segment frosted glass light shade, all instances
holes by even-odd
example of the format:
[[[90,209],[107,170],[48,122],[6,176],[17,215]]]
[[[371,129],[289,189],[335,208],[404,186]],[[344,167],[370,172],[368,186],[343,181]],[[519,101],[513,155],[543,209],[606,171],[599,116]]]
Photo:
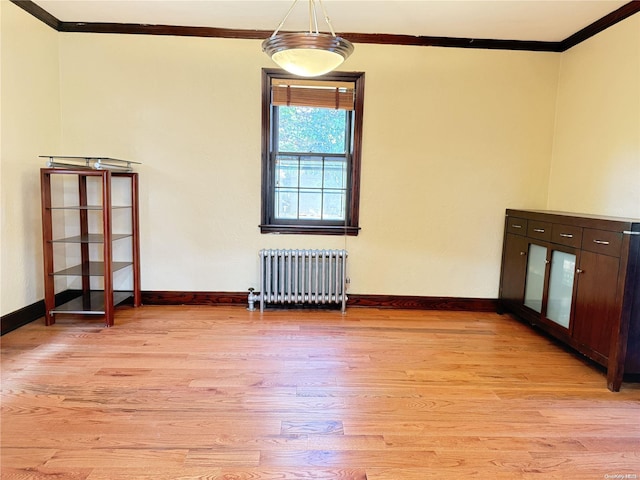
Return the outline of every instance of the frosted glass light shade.
[[[307,77],[313,77],[325,74],[337,68],[353,51],[353,45],[346,40],[332,35],[316,33],[286,33],[273,36],[263,42],[262,48],[280,67],[296,75]]]
[[[344,59],[340,54],[334,52],[316,49],[300,48],[283,50],[272,55],[272,60],[282,68],[297,75],[307,77],[313,77],[325,74],[333,70],[343,63]]]

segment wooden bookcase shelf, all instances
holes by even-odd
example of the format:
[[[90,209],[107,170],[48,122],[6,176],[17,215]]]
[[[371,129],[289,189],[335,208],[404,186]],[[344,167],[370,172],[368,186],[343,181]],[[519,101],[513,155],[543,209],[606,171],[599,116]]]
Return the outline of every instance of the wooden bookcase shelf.
[[[113,326],[115,306],[130,299],[135,307],[141,305],[138,194],[138,174],[131,171],[113,171],[109,169],[79,168],[61,167],[41,168],[41,190],[43,234],[45,307],[45,325],[55,324],[55,314],[103,315],[106,326]],[[55,305],[56,279],[63,277],[78,277],[82,287],[66,287],[72,291],[77,290],[77,297],[61,305]],[[127,270],[130,277],[129,288],[114,291],[114,273]],[[128,190],[124,195],[128,200],[126,205],[112,205],[114,182],[118,178],[118,186]],[[125,212],[125,227],[121,221],[117,227],[126,231],[113,232],[113,213],[120,210]],[[127,252],[128,259],[114,261],[114,252],[120,249]],[[52,180],[58,176],[61,184],[56,188],[52,188]],[[75,254],[69,256],[69,245],[76,249]],[[68,206],[64,204],[70,197],[74,203]],[[123,196],[119,191],[119,198]]]

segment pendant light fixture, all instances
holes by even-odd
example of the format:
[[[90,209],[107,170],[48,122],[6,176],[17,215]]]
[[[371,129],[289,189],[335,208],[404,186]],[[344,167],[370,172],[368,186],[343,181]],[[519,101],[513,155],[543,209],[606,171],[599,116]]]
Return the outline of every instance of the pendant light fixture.
[[[278,65],[289,72],[299,76],[308,77],[320,76],[337,68],[353,52],[354,48],[350,42],[336,35],[321,0],[309,0],[309,31],[297,33],[278,33],[299,0],[294,0],[293,4],[272,35],[262,43],[262,49]],[[325,20],[331,33],[327,34],[319,33],[316,10],[316,2],[320,5]]]

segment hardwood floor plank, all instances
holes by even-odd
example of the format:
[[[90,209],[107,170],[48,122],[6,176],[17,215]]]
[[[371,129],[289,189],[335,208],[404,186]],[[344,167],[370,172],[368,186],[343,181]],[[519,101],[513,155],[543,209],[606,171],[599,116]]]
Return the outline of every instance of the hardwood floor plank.
[[[307,450],[354,450],[377,451],[383,451],[389,449],[389,444],[382,435],[308,435]]]
[[[385,434],[404,435],[441,436],[439,437],[466,435],[482,437],[488,435],[492,435],[517,438],[531,436],[533,431],[538,436],[550,438],[562,438],[571,437],[579,439],[583,436],[590,437],[600,435],[610,438],[615,438],[619,436],[640,435],[640,431],[637,426],[628,426],[622,429],[615,425],[599,424],[589,424],[584,429],[578,428],[574,425],[559,425],[551,423],[529,423],[524,417],[518,422],[501,422],[498,416],[482,421],[469,421],[469,417],[462,420],[452,419],[433,422],[429,421],[381,422],[372,423],[365,419],[358,421],[344,420],[345,433],[349,435],[376,435],[385,432]]]
[[[122,470],[115,468],[104,467],[94,469],[87,478],[86,480],[176,480],[214,480],[223,478],[220,469],[208,467],[191,467],[169,468],[157,468],[153,467],[141,468],[131,465],[128,469]]]
[[[310,467],[341,468],[348,465],[373,467],[380,466],[396,467],[401,468],[422,467],[430,465],[435,465],[442,467],[447,466],[437,461],[435,452],[426,450],[420,451],[390,451],[381,456],[379,451],[345,450],[306,450],[302,451],[285,451],[275,452],[271,451],[263,452],[260,458],[260,467],[296,468],[303,470]]]
[[[231,470],[223,470],[214,480],[367,480],[366,474],[363,470],[346,468],[325,469],[321,468],[291,469],[270,469],[259,468],[255,469]]]
[[[640,439],[638,436],[630,436],[626,437],[611,438],[601,437],[589,437],[581,438],[580,441],[585,447],[587,451],[602,452],[636,452],[640,451],[639,445]],[[638,476],[640,477],[640,472]]]
[[[2,468],[2,479],[11,480],[87,480],[91,472],[91,469],[81,469],[77,470],[66,468],[59,470],[44,467],[32,468],[17,468],[10,467],[6,468]]]
[[[331,421],[293,421],[287,420],[282,422],[282,427],[281,434],[299,434],[322,435],[343,435],[344,433],[342,422],[333,420]]]
[[[485,451],[511,451],[544,452],[548,451],[557,452],[580,452],[588,449],[581,439],[552,437],[524,437],[502,436],[446,436],[398,435],[384,435],[385,449],[413,450],[432,450],[437,452],[450,451],[462,451],[466,452]]]
[[[133,467],[126,473],[111,469],[95,469],[86,480],[129,480],[133,478],[137,480],[194,480],[198,479],[205,480],[367,480],[366,474],[363,470],[351,469],[330,469],[310,468],[303,471],[297,470],[271,469],[256,468],[226,469],[199,467],[185,467],[179,470],[143,470]]]
[[[39,465],[43,464],[54,456],[57,450],[46,448],[39,448],[31,446],[23,447],[23,448],[5,445],[3,441],[2,450],[2,466],[9,465],[14,468],[19,469],[28,469],[37,467]],[[3,476],[4,474],[4,467],[3,469]]]
[[[202,449],[191,449],[187,455],[184,464],[188,467],[212,467],[227,468],[235,466],[246,467],[253,467],[258,466],[261,454],[259,450],[248,451],[240,450]]]
[[[77,468],[93,469],[104,467],[124,470],[133,464],[138,468],[147,466],[155,468],[175,468],[183,465],[188,453],[186,450],[161,449],[157,450],[149,449],[107,449],[100,448],[92,449],[70,450],[72,449],[59,450],[49,459],[45,462],[43,466],[50,469]]]
[[[266,311],[263,316],[240,307],[161,306],[117,309],[116,325],[111,329],[81,319],[63,318],[50,328],[36,321],[2,337],[0,369],[2,384],[1,479],[163,480],[188,479],[245,480],[420,480],[473,477],[483,479],[600,479],[617,474],[640,475],[640,383],[624,383],[620,393],[608,392],[602,370],[508,316],[487,313],[349,309],[346,315],[331,311]]]
[[[558,472],[564,471],[569,474],[576,470],[581,470],[587,472],[600,472],[601,478],[615,478],[614,475],[622,475],[622,478],[632,478],[640,476],[638,471],[640,464],[640,453],[637,449],[633,451],[611,452],[572,452],[562,456],[561,458],[548,452],[536,452],[532,453],[534,465],[546,466],[547,471]]]
[[[476,478],[506,480],[538,480],[542,479],[547,480],[594,480],[603,479],[608,470],[604,469],[595,470],[577,469],[570,472],[555,472],[550,469],[543,471],[538,470],[533,466],[525,466],[513,468],[507,466],[491,464],[479,469],[476,465],[465,466],[463,465],[447,468],[445,475],[441,469],[427,468],[414,468],[410,469],[396,468],[373,468],[367,470],[367,480],[433,480],[445,478],[463,479],[468,478]]]

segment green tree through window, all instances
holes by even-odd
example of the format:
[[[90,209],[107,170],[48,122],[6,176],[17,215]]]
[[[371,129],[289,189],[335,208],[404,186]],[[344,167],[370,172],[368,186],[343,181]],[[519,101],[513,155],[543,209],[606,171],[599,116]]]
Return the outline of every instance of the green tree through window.
[[[315,152],[344,154],[347,148],[345,131],[347,126],[347,112],[343,110],[294,106],[280,106],[278,110],[279,122],[278,126],[279,152],[299,152],[304,153]]]

